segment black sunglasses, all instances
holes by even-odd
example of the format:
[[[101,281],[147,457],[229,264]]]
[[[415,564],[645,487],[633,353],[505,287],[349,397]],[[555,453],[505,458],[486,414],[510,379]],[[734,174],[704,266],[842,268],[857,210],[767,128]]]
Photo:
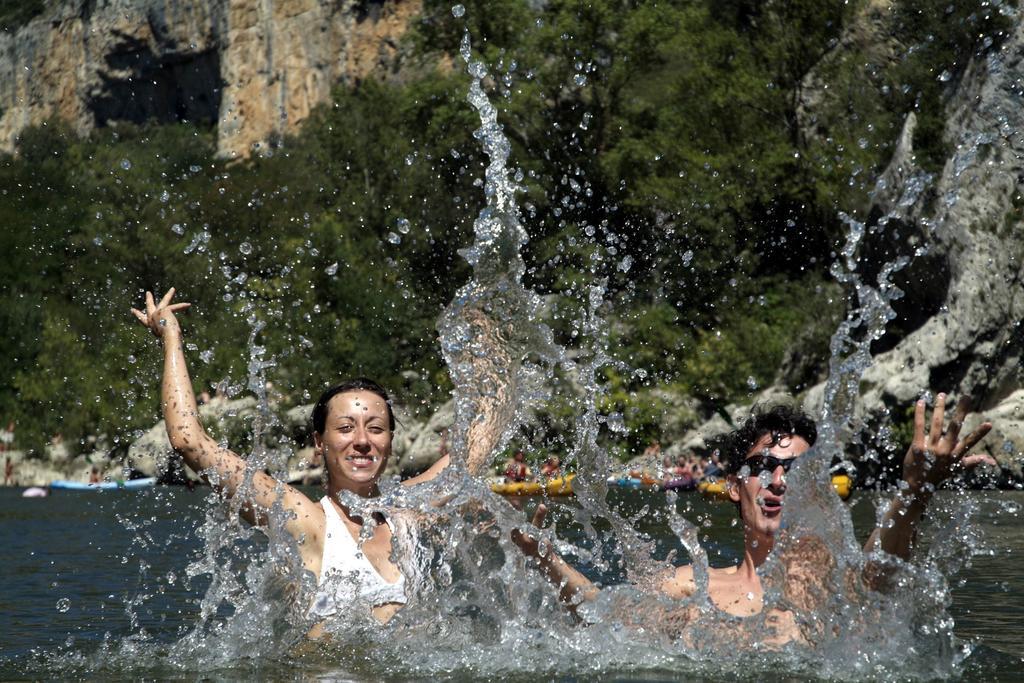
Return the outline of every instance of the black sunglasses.
[[[797,457],[785,458],[778,458],[772,455],[763,454],[759,454],[750,457],[743,461],[743,465],[749,468],[750,476],[758,476],[761,472],[766,471],[773,473],[778,466],[782,466],[784,473],[788,473],[791,467],[796,463]]]

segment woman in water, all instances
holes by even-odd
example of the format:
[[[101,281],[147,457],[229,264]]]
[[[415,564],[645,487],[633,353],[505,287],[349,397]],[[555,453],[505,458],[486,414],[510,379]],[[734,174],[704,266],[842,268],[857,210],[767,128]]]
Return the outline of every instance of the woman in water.
[[[376,513],[371,537],[358,543],[365,520],[352,514],[340,501],[339,493],[346,490],[366,498],[379,495],[377,484],[391,454],[395,419],[385,390],[371,380],[359,379],[341,383],[324,392],[312,411],[315,451],[325,465],[328,494],[318,502],[261,471],[253,473],[247,503],[241,515],[252,524],[267,525],[267,511],[279,505],[291,515],[283,527],[297,541],[303,567],[317,578],[317,590],[309,615],[324,620],[358,603],[369,604],[372,616],[382,623],[388,621],[406,601],[405,578],[392,559],[393,522]],[[164,350],[162,405],[171,446],[194,471],[202,473],[226,498],[235,495],[247,477],[245,460],[209,436],[198,419],[197,403],[187,368],[176,314],[191,305],[187,303],[172,303],[173,287],[157,304],[147,291],[145,312],[132,308],[133,314],[161,340]],[[447,454],[424,473],[403,483],[409,485],[434,479],[449,462]],[[310,635],[315,638],[322,629],[318,625]]]

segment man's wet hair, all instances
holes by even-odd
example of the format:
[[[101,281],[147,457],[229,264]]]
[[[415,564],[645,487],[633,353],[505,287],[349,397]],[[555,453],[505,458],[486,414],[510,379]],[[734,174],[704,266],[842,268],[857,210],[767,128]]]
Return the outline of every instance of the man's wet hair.
[[[750,416],[741,427],[714,440],[711,445],[720,452],[720,460],[724,462],[726,474],[736,474],[740,470],[752,447],[765,435],[770,435],[771,440],[767,447],[775,446],[785,437],[799,436],[813,446],[817,437],[817,429],[815,421],[801,409],[787,404],[778,404],[769,407],[755,406]]]

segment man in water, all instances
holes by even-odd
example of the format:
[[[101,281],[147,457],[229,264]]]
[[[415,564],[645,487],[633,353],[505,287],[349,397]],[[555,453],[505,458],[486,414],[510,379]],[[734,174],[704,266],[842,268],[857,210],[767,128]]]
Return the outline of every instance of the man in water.
[[[525,454],[521,451],[516,451],[512,459],[506,462],[504,473],[506,479],[513,482],[522,482],[527,480],[530,475],[530,471],[528,467],[525,463]]]
[[[787,490],[786,475],[797,459],[812,447],[817,438],[817,426],[809,416],[785,405],[762,411],[756,410],[741,428],[722,437],[718,444],[725,462],[728,497],[737,505],[744,532],[744,556],[738,566],[708,569],[708,595],[719,609],[736,616],[752,616],[762,611],[764,592],[758,570],[771,554],[780,531]],[[903,463],[903,485],[864,546],[865,553],[878,549],[904,559],[910,557],[920,520],[935,490],[954,474],[983,463],[996,464],[989,455],[967,455],[992,427],[987,422],[961,440],[958,435],[969,408],[962,400],[953,419],[943,431],[946,396],[939,393],[927,434],[925,400],[918,401],[915,407],[914,438]],[[594,584],[549,549],[543,550],[533,536],[516,531],[512,537],[527,555],[536,558],[540,569],[560,588],[560,598],[571,608],[596,597],[599,589]],[[692,564],[667,571],[652,587],[658,592],[678,600],[693,595],[697,589]],[[864,574],[870,585],[879,585],[885,577],[868,564]],[[541,504],[534,517],[534,525],[541,526],[547,511]],[[814,552],[812,544],[806,545],[809,554]]]

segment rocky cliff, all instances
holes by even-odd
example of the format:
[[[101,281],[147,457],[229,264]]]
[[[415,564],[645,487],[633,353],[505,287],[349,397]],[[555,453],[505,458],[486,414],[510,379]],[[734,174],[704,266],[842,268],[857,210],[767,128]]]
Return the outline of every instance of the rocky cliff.
[[[910,265],[894,279],[905,295],[894,304],[901,327],[876,342],[873,362],[862,378],[859,413],[877,424],[898,420],[901,412],[925,391],[948,391],[971,400],[978,414],[968,420],[967,429],[988,418],[995,428],[981,445],[1019,477],[1024,459],[1024,396],[1021,360],[1024,349],[1024,238],[1022,204],[1024,177],[1024,110],[1021,106],[1021,77],[1024,70],[1024,24],[1018,21],[1000,48],[975,55],[958,77],[948,79],[945,138],[952,152],[938,174],[927,174],[919,165],[914,149],[916,117],[908,115],[890,164],[881,176],[872,199],[863,275],[874,278],[882,264],[901,255],[911,257]],[[818,125],[838,98],[824,87],[822,74],[847,55],[858,54],[870,71],[900,58],[907,48],[891,43],[887,23],[889,3],[875,0],[837,46],[805,80],[802,121],[806,138],[819,134]],[[808,392],[807,403],[812,410],[819,408],[824,388],[820,385]]]
[[[919,326],[877,357],[865,377],[865,403],[872,406],[905,404],[924,389],[950,389],[974,399],[977,408],[996,420],[986,446],[1019,473],[1024,452],[1024,402],[1021,361],[1024,350],[1024,237],[1021,194],[1024,189],[1024,110],[1021,106],[1021,78],[1024,65],[1024,24],[1018,23],[1000,49],[973,59],[950,94],[945,135],[954,151],[927,191],[897,212],[902,216],[898,229],[882,232],[880,250],[892,253],[915,243],[929,247],[927,257],[912,264],[901,284],[910,304],[929,309]],[[918,175],[913,155],[912,119],[900,148],[883,178],[889,180],[875,196],[877,214],[892,213],[901,197],[903,180]]]
[[[396,67],[399,39],[422,6],[417,0],[68,0],[59,2],[17,30],[0,33],[0,148],[11,150],[21,129],[56,117],[68,122],[80,133],[117,122],[192,121],[216,124],[219,152],[226,156],[247,156],[294,130],[339,80],[363,78],[371,72],[386,72]]]
[[[864,282],[873,283],[883,265],[905,255],[911,262],[893,278],[904,295],[893,303],[899,323],[874,344],[872,362],[863,376],[855,414],[869,427],[865,436],[869,442],[885,427],[907,420],[907,409],[922,393],[944,391],[970,400],[977,413],[968,418],[965,431],[988,419],[995,426],[978,448],[992,454],[1016,482],[1024,478],[1024,323],[1024,110],[1021,106],[1024,65],[1024,23],[1018,22],[999,48],[975,56],[957,76],[948,78],[944,136],[951,152],[940,172],[930,174],[920,167],[915,151],[916,117],[912,112],[905,121],[889,165],[880,176],[867,211],[867,230],[858,271]],[[830,86],[838,65],[855,59],[869,81],[903,58],[910,47],[892,40],[892,2],[871,0],[837,44],[803,80],[798,110],[803,140],[826,138],[837,119],[848,115],[841,89]],[[680,436],[668,454],[705,449],[708,439],[731,428],[719,415]],[[757,403],[772,403],[786,396],[790,382],[784,368],[775,384],[751,398]],[[823,403],[824,383],[819,383],[800,396],[807,411],[818,415]],[[749,414],[749,406],[731,405],[725,410],[736,422]]]

